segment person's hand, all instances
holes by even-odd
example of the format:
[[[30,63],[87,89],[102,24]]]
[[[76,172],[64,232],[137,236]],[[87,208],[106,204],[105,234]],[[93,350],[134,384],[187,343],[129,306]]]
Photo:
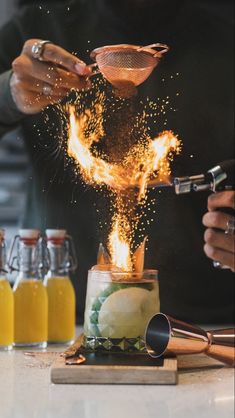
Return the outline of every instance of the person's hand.
[[[87,77],[91,72],[89,68],[79,59],[62,48],[51,43],[45,43],[43,46],[42,55],[39,60],[33,56],[32,48],[35,43],[40,43],[41,41],[37,39],[30,39],[25,42],[21,55],[14,60],[12,64],[13,73],[10,82],[11,93],[14,101],[18,109],[25,114],[34,114],[39,112],[48,105],[59,101],[72,89],[80,90],[89,87],[89,82]]]
[[[210,195],[208,199],[208,212],[203,217],[203,223],[207,228],[204,237],[205,241],[204,250],[207,256],[213,260],[220,262],[221,264],[229,267],[234,273],[235,269],[235,235],[225,234],[226,229],[229,221],[235,220],[234,216],[226,214],[217,210],[220,208],[235,208],[235,191],[223,191]]]

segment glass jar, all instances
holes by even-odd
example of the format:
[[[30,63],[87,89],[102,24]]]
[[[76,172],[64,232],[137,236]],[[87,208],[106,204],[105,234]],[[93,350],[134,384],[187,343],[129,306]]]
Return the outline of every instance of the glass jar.
[[[44,283],[47,289],[48,297],[48,342],[53,343],[73,343],[75,336],[75,315],[76,303],[75,292],[69,276],[70,272],[76,269],[77,265],[75,253],[71,237],[67,235],[65,230],[56,230],[48,229],[46,231],[47,247],[49,255],[49,270],[45,278]]]
[[[84,329],[84,345],[86,350],[112,352],[138,352],[145,351],[144,335],[146,326],[151,317],[160,310],[158,275],[157,270],[145,270],[142,274],[97,270],[90,270],[88,276]]]
[[[6,257],[5,236],[4,231],[0,229],[0,350],[11,350],[13,345],[14,321],[14,306],[13,293],[7,278],[6,263]]]
[[[9,263],[10,267],[14,270],[19,271],[13,290],[15,310],[14,313],[14,346],[19,347],[34,347],[43,348],[47,346],[48,308],[48,302],[46,289],[40,276],[40,268],[42,263],[41,256],[41,249],[40,234],[38,230],[21,229],[15,238],[11,249]],[[17,254],[13,259],[13,253],[16,246]],[[16,261],[17,267],[14,267],[14,261]]]

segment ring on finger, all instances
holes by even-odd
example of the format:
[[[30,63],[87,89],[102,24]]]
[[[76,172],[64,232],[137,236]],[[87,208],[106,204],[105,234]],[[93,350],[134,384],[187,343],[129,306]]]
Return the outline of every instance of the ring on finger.
[[[46,44],[51,43],[51,41],[47,40],[43,40],[45,41],[38,41],[34,43],[31,50],[32,56],[32,57],[41,61],[43,61],[43,52]]]
[[[228,221],[227,221],[226,225],[225,234],[228,235],[234,235],[235,233],[235,220],[233,219]]]
[[[50,96],[52,94],[53,90],[51,86],[47,84],[45,84],[42,89],[42,94],[45,96]]]
[[[226,228],[224,232],[227,235],[233,236],[235,233],[235,220],[233,219],[226,222]],[[218,261],[213,261],[213,264],[215,268],[222,269],[229,269],[229,267],[225,265],[224,265]]]

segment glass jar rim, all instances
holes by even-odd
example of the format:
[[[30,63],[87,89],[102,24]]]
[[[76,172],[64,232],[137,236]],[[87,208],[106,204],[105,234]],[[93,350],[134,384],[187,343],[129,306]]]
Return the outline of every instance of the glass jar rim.
[[[88,272],[88,277],[92,278],[94,280],[99,280],[108,282],[121,283],[119,282],[130,283],[140,283],[152,281],[158,281],[158,270],[156,269],[147,269],[140,273],[134,272],[129,272],[109,270],[95,270],[90,269]]]

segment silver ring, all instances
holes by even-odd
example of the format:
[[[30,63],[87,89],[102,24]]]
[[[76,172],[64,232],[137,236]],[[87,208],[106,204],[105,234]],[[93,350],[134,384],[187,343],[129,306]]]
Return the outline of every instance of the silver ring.
[[[233,219],[231,220],[229,220],[226,225],[225,234],[228,235],[234,235],[235,233],[235,220]]]
[[[51,86],[46,84],[45,84],[42,89],[42,94],[45,96],[49,96],[51,95],[53,90]]]
[[[227,220],[226,227],[225,232],[223,232],[227,235],[231,235],[232,237],[235,233],[235,220],[233,219],[228,221]],[[229,269],[229,267],[224,265],[218,261],[213,261],[213,266],[218,269]]]
[[[230,267],[222,264],[221,262],[213,260],[213,264],[214,268],[219,269],[230,269]]]
[[[43,61],[43,54],[44,48],[46,44],[51,43],[51,41],[47,40],[43,40],[45,41],[38,41],[34,43],[31,50],[32,56],[32,57],[41,61]]]

